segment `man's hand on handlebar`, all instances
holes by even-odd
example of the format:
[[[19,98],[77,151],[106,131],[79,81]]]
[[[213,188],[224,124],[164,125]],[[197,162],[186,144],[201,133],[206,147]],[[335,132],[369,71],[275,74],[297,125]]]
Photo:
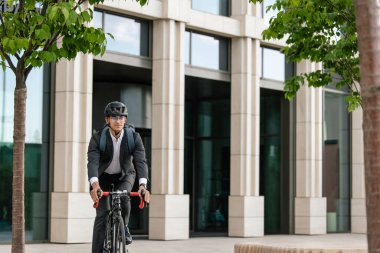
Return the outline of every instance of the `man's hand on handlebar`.
[[[149,204],[150,198],[150,193],[146,188],[144,184],[140,184],[138,192],[141,199],[142,197],[145,203]]]
[[[95,203],[99,201],[99,196],[101,196],[101,193],[102,191],[99,185],[99,182],[94,182],[92,185],[92,189],[90,194],[92,199]],[[97,192],[100,191],[100,194]]]

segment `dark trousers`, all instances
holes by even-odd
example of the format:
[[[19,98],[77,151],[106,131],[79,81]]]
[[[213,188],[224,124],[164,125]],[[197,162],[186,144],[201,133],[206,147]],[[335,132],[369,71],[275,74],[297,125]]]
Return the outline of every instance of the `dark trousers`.
[[[93,232],[92,247],[92,253],[103,253],[103,243],[105,236],[106,223],[107,213],[108,215],[107,209],[109,208],[108,199],[109,197],[102,197],[99,202],[99,206],[96,210],[96,216],[94,224]],[[125,180],[121,181],[119,179],[122,174],[111,174],[103,173],[99,178],[100,188],[104,191],[111,191],[111,185],[114,184],[114,191],[119,190],[126,190],[129,192],[131,191],[132,187],[131,183]],[[125,225],[128,225],[131,207],[130,201],[130,197],[121,197],[122,214],[124,217]]]

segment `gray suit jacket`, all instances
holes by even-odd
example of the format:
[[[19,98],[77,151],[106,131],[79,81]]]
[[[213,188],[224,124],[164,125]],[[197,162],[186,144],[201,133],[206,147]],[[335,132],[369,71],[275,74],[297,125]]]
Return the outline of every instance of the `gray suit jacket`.
[[[130,182],[133,187],[137,172],[138,178],[148,178],[148,169],[146,159],[145,149],[141,138],[139,134],[135,132],[134,134],[135,144],[135,148],[133,154],[130,154],[127,142],[127,135],[128,134],[124,133],[121,144],[120,149],[120,163],[122,174],[120,180],[126,180]],[[102,153],[99,146],[101,131],[99,131],[93,135],[90,141],[88,148],[87,157],[88,161],[87,165],[88,175],[88,179],[95,177],[99,178],[102,174],[108,167],[112,161],[113,153],[113,145],[109,130],[107,131],[106,142],[106,147],[104,152]]]

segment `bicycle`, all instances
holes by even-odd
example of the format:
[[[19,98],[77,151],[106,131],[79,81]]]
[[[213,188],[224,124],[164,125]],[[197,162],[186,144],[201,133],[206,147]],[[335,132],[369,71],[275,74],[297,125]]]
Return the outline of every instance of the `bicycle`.
[[[106,232],[103,247],[103,253],[127,253],[128,251],[126,248],[126,240],[125,236],[124,219],[121,213],[121,197],[139,196],[138,192],[128,192],[125,190],[123,191],[118,191],[104,192],[98,191],[98,198],[103,197],[110,196],[110,201],[111,203],[107,217],[106,224]],[[142,196],[139,206],[140,209],[143,209],[145,205],[144,196]],[[94,209],[98,207],[99,202],[93,204]]]

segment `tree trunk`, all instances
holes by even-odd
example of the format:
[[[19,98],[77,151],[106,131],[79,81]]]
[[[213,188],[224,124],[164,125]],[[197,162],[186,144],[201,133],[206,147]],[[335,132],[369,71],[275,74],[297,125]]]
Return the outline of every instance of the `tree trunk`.
[[[380,17],[380,0],[355,0],[356,22],[358,36],[360,59],[361,89],[363,104],[363,121],[364,143],[365,174],[366,196],[367,224],[367,229],[368,249],[369,253],[376,253],[380,252],[380,43],[380,25],[379,21]]]
[[[25,140],[25,127],[26,105],[26,99],[27,91],[25,83],[25,75],[18,73],[16,76],[16,87],[14,95],[14,120],[13,153],[13,175],[12,198],[12,253],[25,253],[25,229],[24,206],[24,162]]]

